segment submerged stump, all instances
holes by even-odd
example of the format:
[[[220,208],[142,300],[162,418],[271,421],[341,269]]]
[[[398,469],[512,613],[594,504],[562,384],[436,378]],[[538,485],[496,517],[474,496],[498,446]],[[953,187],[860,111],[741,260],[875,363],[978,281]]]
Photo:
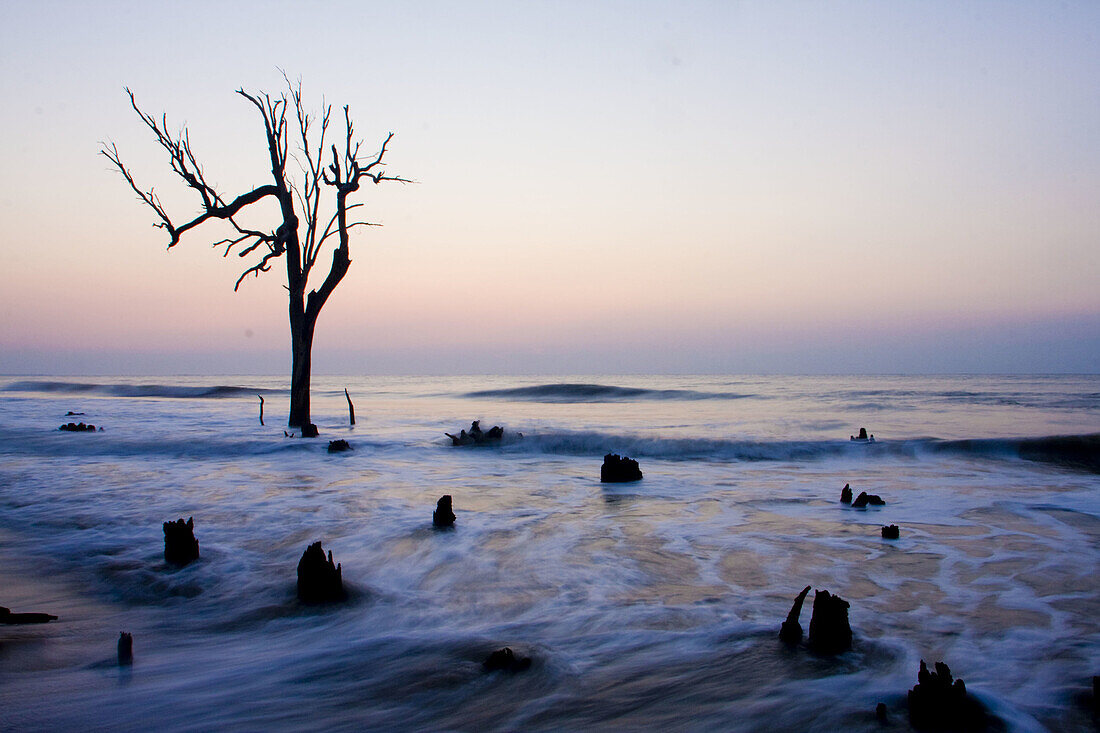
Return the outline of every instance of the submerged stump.
[[[511,648],[507,647],[492,652],[483,662],[483,668],[487,671],[496,671],[517,672],[525,670],[530,667],[532,662],[531,658],[515,654]]]
[[[895,540],[900,538],[900,529],[895,525],[881,526],[881,537],[884,539],[890,539]]]
[[[297,593],[300,600],[306,603],[326,603],[346,600],[347,595],[342,583],[342,566],[334,563],[331,550],[325,555],[321,542],[319,541],[308,546],[297,566]]]
[[[164,539],[165,543],[164,556],[167,563],[182,567],[199,558],[199,545],[193,533],[194,525],[192,516],[186,522],[181,518],[173,522],[163,522]]]
[[[605,455],[603,464],[601,468],[601,482],[612,483],[631,482],[641,480],[643,476],[637,461],[624,456],[609,453]]]
[[[125,666],[133,664],[133,641],[132,634],[125,632],[120,632],[120,636],[117,644],[118,658],[118,662],[120,666]]]
[[[437,527],[452,527],[456,519],[456,515],[453,513],[452,504],[452,495],[444,495],[438,500],[436,509],[433,513],[433,525]]]
[[[880,496],[861,492],[857,498],[852,502],[851,506],[854,508],[864,508],[869,505],[880,506],[887,504]]]
[[[917,685],[908,692],[909,721],[915,728],[923,730],[958,731],[983,731],[988,729],[991,720],[983,705],[967,693],[963,679],[953,679],[949,667],[941,661],[936,663],[934,672],[929,670],[921,659]]]
[[[348,451],[352,449],[351,445],[345,439],[338,439],[336,440],[330,441],[327,449],[329,453],[334,453]]]
[[[852,500],[852,491],[849,484],[846,483],[842,490],[840,499],[841,503],[851,504]]]
[[[812,616],[809,628],[808,644],[815,653],[827,655],[839,654],[851,648],[852,634],[848,616],[849,603],[838,596],[832,594],[825,590],[815,591]]]

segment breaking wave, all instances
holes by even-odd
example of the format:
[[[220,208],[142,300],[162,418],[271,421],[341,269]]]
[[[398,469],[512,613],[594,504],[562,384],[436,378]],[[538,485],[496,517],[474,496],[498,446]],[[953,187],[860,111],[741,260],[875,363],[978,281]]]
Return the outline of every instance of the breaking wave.
[[[728,392],[709,392],[680,389],[648,389],[584,383],[552,383],[525,387],[483,390],[466,393],[462,396],[473,398],[498,398],[553,403],[602,402],[642,400],[678,400],[739,399],[754,395]]]
[[[223,385],[205,386],[190,386],[147,384],[104,384],[54,381],[18,381],[3,387],[3,391],[32,392],[42,392],[64,394],[98,394],[115,397],[141,397],[187,399],[191,398],[214,399],[274,393],[278,390]]]

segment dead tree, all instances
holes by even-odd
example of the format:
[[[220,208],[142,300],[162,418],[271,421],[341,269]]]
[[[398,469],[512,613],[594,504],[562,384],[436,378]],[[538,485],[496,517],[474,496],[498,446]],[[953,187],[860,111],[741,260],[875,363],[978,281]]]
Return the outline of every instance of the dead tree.
[[[186,126],[176,134],[169,133],[166,114],[159,119],[140,110],[132,90],[126,89],[132,107],[169,157],[171,171],[202,200],[200,213],[181,223],[179,218],[170,216],[153,188],[140,188],[112,142],[99,151],[111,161],[143,203],[160,219],[153,225],[167,231],[171,250],[189,230],[216,219],[231,227],[231,235],[212,244],[227,256],[235,249],[238,257],[260,257],[236,279],[235,292],[247,276],[269,271],[273,261],[283,256],[286,264],[292,356],[291,395],[288,425],[305,429],[311,425],[310,398],[311,353],[317,317],[350,266],[350,234],[355,227],[378,225],[349,217],[349,213],[364,204],[348,202],[364,182],[412,182],[386,173],[384,157],[394,133],[389,133],[375,154],[361,154],[362,142],[356,139],[348,105],[343,107],[345,126],[339,144],[326,140],[331,118],[331,105],[323,106],[318,119],[307,112],[302,102],[301,83],[293,84],[285,76],[287,91],[275,97],[265,93],[250,93],[240,89],[236,92],[255,107],[262,118],[271,168],[271,182],[233,197],[221,194],[212,184],[194,155]],[[241,215],[269,197],[277,201],[279,214],[271,228],[254,228],[242,222]],[[309,278],[324,245],[335,237],[330,269],[318,288],[307,291]]]

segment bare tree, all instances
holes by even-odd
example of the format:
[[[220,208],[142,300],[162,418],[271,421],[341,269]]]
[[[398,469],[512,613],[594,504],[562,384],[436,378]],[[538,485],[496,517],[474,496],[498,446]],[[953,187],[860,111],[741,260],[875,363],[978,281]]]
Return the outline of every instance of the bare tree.
[[[224,196],[212,186],[194,154],[186,126],[177,134],[169,133],[166,114],[159,119],[140,110],[132,90],[126,89],[132,107],[169,157],[171,169],[201,200],[201,213],[184,222],[171,217],[152,187],[146,190],[138,185],[113,143],[104,145],[100,152],[115,165],[134,192],[159,217],[154,226],[167,230],[170,249],[179,243],[185,233],[212,219],[231,225],[231,235],[212,244],[224,248],[223,257],[235,250],[238,257],[258,257],[236,280],[235,291],[247,277],[269,271],[273,261],[285,256],[292,350],[291,399],[288,425],[301,428],[303,435],[317,434],[310,417],[311,352],[317,316],[350,267],[349,246],[352,229],[362,226],[377,226],[366,221],[349,219],[349,212],[364,205],[347,201],[363,182],[412,181],[385,173],[384,157],[394,133],[389,133],[376,153],[361,155],[362,142],[356,139],[348,105],[343,107],[344,129],[341,141],[325,143],[331,120],[332,105],[323,105],[319,118],[310,116],[303,106],[300,80],[296,85],[284,76],[288,90],[276,97],[263,93],[249,93],[241,89],[236,92],[255,107],[262,117],[271,167],[271,182],[233,197]],[[279,215],[274,229],[252,228],[242,223],[241,217],[269,196],[277,200]],[[305,291],[317,258],[330,238],[336,238],[329,271],[317,289]]]

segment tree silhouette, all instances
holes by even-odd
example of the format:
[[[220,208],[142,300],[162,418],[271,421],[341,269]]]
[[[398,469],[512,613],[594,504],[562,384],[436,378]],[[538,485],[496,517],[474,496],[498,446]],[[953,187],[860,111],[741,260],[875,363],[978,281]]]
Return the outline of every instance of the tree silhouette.
[[[260,257],[236,279],[235,292],[247,276],[269,271],[274,260],[285,257],[292,350],[292,364],[289,426],[299,427],[304,435],[317,435],[310,418],[311,353],[316,321],[322,309],[350,266],[349,245],[353,228],[378,225],[349,218],[349,212],[364,205],[347,201],[365,182],[412,181],[385,173],[384,157],[394,133],[389,133],[375,154],[361,156],[362,141],[356,140],[348,105],[344,107],[344,133],[339,143],[326,141],[331,119],[332,105],[323,105],[319,119],[307,113],[302,103],[301,82],[294,84],[284,75],[287,91],[275,97],[265,93],[250,93],[240,89],[235,92],[253,105],[262,117],[271,165],[271,182],[231,198],[216,191],[194,154],[186,126],[173,136],[168,130],[167,115],[158,119],[140,110],[132,90],[126,89],[132,107],[169,157],[171,169],[201,200],[201,213],[177,225],[153,189],[140,188],[112,142],[99,151],[113,163],[136,194],[160,219],[153,225],[167,231],[171,250],[185,233],[212,219],[229,223],[233,234],[212,244],[225,247],[224,256],[235,250],[238,257]],[[278,204],[277,226],[269,230],[241,225],[240,216],[271,196]],[[318,288],[306,292],[311,273],[324,244],[336,237],[329,271]]]

